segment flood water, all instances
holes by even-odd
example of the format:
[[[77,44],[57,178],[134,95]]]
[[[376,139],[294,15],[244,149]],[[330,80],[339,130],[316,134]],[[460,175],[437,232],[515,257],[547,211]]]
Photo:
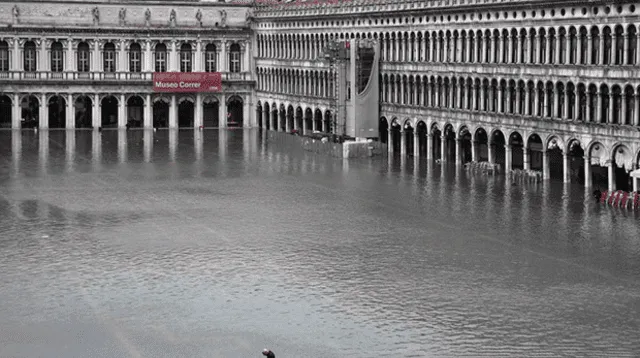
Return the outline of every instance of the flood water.
[[[454,165],[437,166],[434,162],[380,158],[344,161],[304,152],[286,142],[266,141],[258,130],[184,131],[0,132],[0,357],[257,357],[265,346],[272,349],[278,357],[437,357],[560,356],[623,357],[640,355],[640,219],[638,213],[597,206],[581,186],[558,183],[514,185],[500,177],[472,176]]]

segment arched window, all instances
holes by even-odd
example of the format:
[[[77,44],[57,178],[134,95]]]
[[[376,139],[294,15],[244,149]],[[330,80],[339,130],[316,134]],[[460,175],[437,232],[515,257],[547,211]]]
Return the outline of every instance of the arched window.
[[[0,41],[0,72],[4,72],[9,71],[9,50],[8,43],[5,41]]]
[[[80,72],[90,72],[90,50],[89,46],[86,42],[82,42],[78,44],[77,55],[77,70]]]
[[[24,71],[29,72],[35,72],[37,69],[36,62],[37,64],[36,57],[37,56],[35,43],[31,41],[27,41],[24,46],[24,59],[23,63],[24,67]]]
[[[205,71],[208,72],[216,72],[217,68],[217,59],[216,46],[213,44],[208,44],[205,49]]]
[[[167,50],[166,45],[160,43],[156,45],[155,50],[154,57],[155,67],[154,65],[155,72],[166,72],[167,70]]]
[[[51,72],[63,72],[63,48],[61,42],[54,42],[51,46],[50,58]]]
[[[129,53],[129,68],[130,72],[138,73],[141,72],[142,56],[141,46],[137,43],[130,44]]]
[[[104,45],[103,52],[103,72],[116,72],[116,66],[115,45],[110,42]]]
[[[237,44],[233,44],[230,46],[229,61],[229,68],[230,72],[240,72],[241,70],[240,57],[240,45],[236,43]]]
[[[181,46],[180,51],[180,71],[183,72],[192,72],[192,49],[191,45],[185,43]]]

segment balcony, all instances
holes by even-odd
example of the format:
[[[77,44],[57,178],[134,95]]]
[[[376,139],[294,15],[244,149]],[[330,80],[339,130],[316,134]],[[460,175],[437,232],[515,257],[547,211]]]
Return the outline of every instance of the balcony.
[[[0,72],[0,80],[9,81],[39,82],[46,81],[56,82],[65,81],[89,82],[94,81],[107,82],[122,82],[134,84],[138,84],[151,83],[153,76],[153,72],[72,72],[68,71],[62,72],[55,72],[43,71],[35,72],[13,71]],[[236,73],[226,72],[221,73],[223,81],[232,82],[242,82],[253,81],[252,77],[250,72],[238,72]]]

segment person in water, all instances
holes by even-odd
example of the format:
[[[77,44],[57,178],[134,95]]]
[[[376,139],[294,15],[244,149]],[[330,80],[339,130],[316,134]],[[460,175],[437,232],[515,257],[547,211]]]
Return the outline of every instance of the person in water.
[[[262,354],[268,358],[274,358],[276,357],[274,353],[270,350],[266,348],[262,351]]]
[[[593,193],[594,198],[597,204],[600,201],[602,193],[599,189],[596,189]]]

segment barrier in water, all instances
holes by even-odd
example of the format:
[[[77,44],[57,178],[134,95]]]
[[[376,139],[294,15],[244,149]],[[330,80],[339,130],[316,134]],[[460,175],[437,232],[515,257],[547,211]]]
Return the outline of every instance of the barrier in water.
[[[465,169],[470,172],[476,173],[480,173],[488,175],[497,175],[500,171],[500,165],[498,164],[486,162],[469,162],[464,165]]]
[[[627,192],[619,190],[617,191],[606,191],[602,192],[600,199],[600,203],[615,207],[632,210],[636,210],[640,209],[640,192]]]
[[[294,135],[283,132],[267,131],[267,137],[268,141],[282,143],[289,146],[298,147],[305,151],[321,154],[343,159],[352,158],[361,158],[377,156],[383,154],[383,149],[381,143],[376,141],[349,141],[342,143],[334,143],[325,138],[315,138],[306,136]]]

